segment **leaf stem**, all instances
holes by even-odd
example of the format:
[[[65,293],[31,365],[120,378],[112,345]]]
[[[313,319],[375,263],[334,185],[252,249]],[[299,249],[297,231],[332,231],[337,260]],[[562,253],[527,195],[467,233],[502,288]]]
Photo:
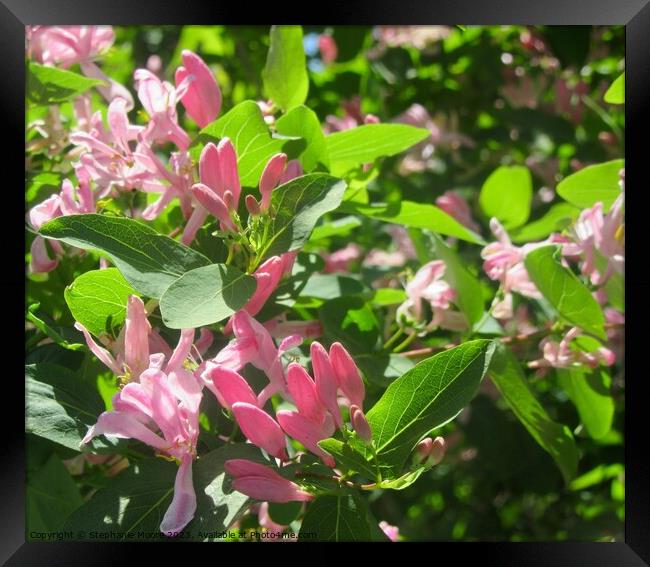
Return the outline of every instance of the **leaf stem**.
[[[417,333],[413,332],[407,336],[407,338],[394,348],[392,352],[397,353],[403,350],[417,338]]]
[[[403,329],[400,326],[395,333],[385,342],[383,348],[387,351],[404,333]]]

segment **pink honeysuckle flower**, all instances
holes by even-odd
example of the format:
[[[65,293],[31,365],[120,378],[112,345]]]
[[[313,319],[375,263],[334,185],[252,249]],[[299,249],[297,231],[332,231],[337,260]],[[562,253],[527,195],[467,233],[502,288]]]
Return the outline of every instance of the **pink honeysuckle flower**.
[[[364,443],[369,444],[372,442],[372,432],[369,424],[363,412],[359,406],[352,404],[349,409],[351,423],[352,427],[359,437]]]
[[[338,404],[337,389],[338,391],[338,382],[328,354],[324,347],[319,342],[313,341],[310,347],[311,360],[315,379],[315,386],[317,395],[321,403],[330,413],[336,425],[339,429],[343,429],[343,422],[340,410]]]
[[[326,409],[318,397],[315,383],[304,368],[299,363],[290,363],[287,369],[287,387],[299,412],[306,418],[318,424],[322,423],[325,417]]]
[[[109,103],[117,97],[124,99],[131,110],[134,106],[132,97],[127,89],[104,74],[94,61],[109,49],[114,41],[114,33],[111,26],[28,26],[27,35],[29,44],[28,52],[33,59],[46,65],[57,65],[66,68],[78,63],[83,74],[91,78],[99,79],[107,83],[107,86],[101,85],[96,88]]]
[[[188,218],[191,213],[192,194],[191,189],[193,182],[193,169],[190,156],[185,152],[172,152],[169,160],[170,170],[164,165],[148,144],[140,143],[135,159],[151,174],[151,178],[144,179],[140,188],[142,191],[162,194],[158,200],[148,206],[142,213],[142,218],[146,220],[153,220],[169,205],[174,198],[178,197],[184,217]]]
[[[534,299],[541,299],[542,295],[530,279],[523,262],[527,254],[536,249],[559,241],[558,236],[553,234],[543,241],[535,243],[528,243],[521,247],[513,245],[506,231],[496,218],[492,218],[489,223],[493,234],[497,237],[497,241],[489,244],[482,249],[481,255],[484,260],[483,268],[489,278],[500,282],[505,298],[493,307],[493,315],[498,318],[512,318],[512,300],[509,296],[512,291]]]
[[[273,256],[267,260],[252,274],[256,281],[256,290],[252,296],[242,309],[252,316],[256,315],[263,307],[268,299],[276,289],[284,273],[285,266],[283,260],[280,256]]]
[[[480,232],[480,226],[473,220],[470,209],[467,203],[463,198],[453,191],[448,191],[436,199],[436,205],[459,222],[474,232]]]
[[[259,190],[261,195],[260,208],[262,213],[268,212],[271,203],[272,191],[277,186],[281,176],[285,169],[287,164],[287,156],[282,152],[271,157],[267,163],[260,179],[259,186]]]
[[[389,524],[385,521],[380,521],[379,526],[389,539],[390,541],[395,542],[399,541],[399,528],[395,526]]]
[[[231,410],[233,405],[238,402],[244,402],[254,406],[258,406],[257,396],[243,377],[237,372],[229,368],[208,362],[204,371],[202,377],[207,386],[215,395],[222,407]]]
[[[568,257],[581,256],[581,272],[589,277],[592,283],[596,285],[603,285],[614,271],[623,273],[625,257],[624,242],[623,209],[624,196],[622,192],[614,202],[608,214],[603,214],[603,206],[601,202],[597,202],[593,207],[583,210],[571,230],[573,243],[563,245],[563,254]],[[596,266],[597,253],[607,260],[607,266],[603,274]]]
[[[363,251],[362,247],[355,243],[349,243],[348,245],[334,252],[325,254],[325,266],[322,272],[326,273],[348,272],[351,264],[361,258]]]
[[[256,404],[252,404],[244,402],[237,402],[232,405],[232,411],[243,433],[252,443],[261,448],[271,455],[283,461],[289,460],[286,450],[286,439],[282,429],[273,418]]]
[[[456,291],[443,279],[446,269],[445,263],[439,259],[426,264],[420,268],[413,278],[406,286],[407,300],[400,305],[397,312],[399,318],[410,324],[422,322],[425,316],[424,305],[428,304],[433,314],[432,320],[426,325],[426,329],[430,330],[440,327],[452,330],[463,330],[467,328],[467,323],[462,313],[452,310],[452,303],[456,298]]]
[[[141,374],[139,383],[129,382],[113,397],[113,410],[102,413],[97,422],[88,432],[81,443],[86,444],[94,437],[102,434],[115,437],[136,439],[154,448],[158,454],[175,459],[179,464],[174,487],[174,497],[161,522],[160,531],[171,536],[185,527],[193,518],[196,508],[196,498],[192,481],[192,462],[196,456],[196,446],[199,430],[198,419],[202,385],[191,373],[181,370],[167,374],[153,365]]]
[[[331,456],[318,446],[318,442],[324,439],[331,437],[335,430],[335,426],[328,413],[322,423],[319,424],[307,418],[298,412],[282,410],[277,412],[276,416],[281,427],[288,435],[297,440],[311,452],[320,457],[325,464],[330,467],[335,467],[336,463]]]
[[[178,98],[186,109],[187,113],[201,129],[216,119],[220,111],[222,100],[221,92],[214,76],[210,69],[200,57],[191,51],[184,49],[181,54],[183,65],[177,68],[175,75],[176,87],[179,91]]]
[[[331,345],[329,354],[332,367],[336,376],[338,386],[350,402],[361,408],[365,397],[365,387],[358,368],[352,357],[340,342],[336,342]]]
[[[548,337],[544,338],[540,343],[543,353],[543,358],[527,363],[530,368],[566,368],[577,367],[585,365],[591,368],[596,368],[600,363],[606,366],[610,366],[615,363],[616,357],[614,353],[609,349],[602,347],[593,352],[586,352],[572,348],[570,344],[581,332],[579,328],[573,326],[559,342],[553,340]]]
[[[295,483],[281,476],[271,468],[245,459],[233,459],[225,462],[225,471],[234,478],[233,485],[236,490],[252,498],[263,501],[283,503],[294,501],[310,501],[315,497],[304,490]]]
[[[249,363],[265,373],[269,379],[269,385],[263,389],[258,396],[258,403],[261,407],[274,393],[287,394],[285,374],[281,358],[284,352],[300,344],[303,339],[298,335],[291,335],[285,338],[277,348],[269,332],[245,311],[240,309],[231,319],[232,327],[236,338],[219,352],[212,362],[219,365],[225,366],[233,370],[238,371]]]
[[[139,98],[150,119],[142,137],[148,143],[169,141],[173,143],[182,151],[186,151],[190,144],[190,138],[178,123],[176,108],[177,98],[175,87],[170,83],[160,80],[156,75],[145,69],[136,69],[134,76]]]
[[[306,339],[312,339],[319,338],[323,333],[323,327],[319,320],[301,321],[286,321],[286,313],[263,324],[272,337],[281,339],[291,335],[298,335]]]

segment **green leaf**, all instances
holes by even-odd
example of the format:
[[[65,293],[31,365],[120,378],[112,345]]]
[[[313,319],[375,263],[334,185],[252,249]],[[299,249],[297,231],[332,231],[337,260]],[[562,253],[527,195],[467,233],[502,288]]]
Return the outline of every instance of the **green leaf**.
[[[559,203],[554,205],[540,218],[510,233],[512,241],[517,243],[535,241],[543,239],[552,233],[563,229],[578,217],[580,210],[569,203]]]
[[[350,350],[357,353],[366,353],[371,352],[375,349],[380,333],[379,323],[373,311],[362,298],[351,296],[343,296],[327,301],[320,309],[319,315],[326,334],[335,340],[340,341]]]
[[[318,219],[324,214],[337,208],[341,202],[346,185],[344,181],[325,174],[309,174],[289,181],[273,190],[272,205],[275,214],[269,226],[268,237],[260,254],[261,260],[290,251],[299,250],[308,239]]]
[[[285,141],[273,138],[259,107],[254,101],[247,100],[237,105],[219,119],[203,128],[194,142],[191,152],[194,159],[198,159],[202,146],[208,142],[218,143],[220,139],[227,137],[231,140],[236,150],[238,170],[241,184],[247,187],[257,187],[261,174],[269,159],[275,154],[280,152]]]
[[[489,373],[490,377],[516,416],[535,440],[555,461],[567,483],[576,476],[578,460],[578,451],[572,434],[568,427],[552,420],[543,407],[535,398],[528,385],[523,371],[518,361],[504,345],[500,345],[495,353]]]
[[[317,116],[311,109],[301,105],[294,108],[276,121],[276,129],[278,133],[288,136],[293,136],[301,138],[301,142],[306,145],[300,155],[300,161],[305,172],[311,172],[320,165],[329,169],[329,159],[325,136]]]
[[[312,242],[336,236],[347,236],[356,228],[362,225],[362,221],[355,216],[347,216],[345,217],[324,223],[314,228],[310,238]]]
[[[320,496],[311,503],[303,520],[299,535],[299,541],[370,541],[371,537],[368,508],[364,500],[356,494],[346,494]]]
[[[59,193],[63,177],[61,173],[48,171],[41,172],[29,173],[26,182],[26,190],[25,199],[26,203],[30,204],[34,202],[41,202],[54,193]]]
[[[282,109],[286,111],[301,104],[306,100],[309,88],[309,81],[303,44],[303,35],[301,26],[280,25],[271,27],[270,34],[270,44],[265,67],[262,74],[266,96],[271,99]]]
[[[532,178],[529,169],[523,166],[500,166],[487,179],[482,186],[479,198],[479,204],[487,217],[495,217],[508,229],[515,228],[524,224],[529,218],[533,193]]]
[[[75,483],[70,474],[58,456],[53,453],[41,469],[29,477],[26,486],[26,531],[28,535],[32,532],[56,532],[61,530],[67,518],[72,512],[83,504],[83,500]]]
[[[318,442],[319,446],[334,458],[338,466],[341,466],[350,471],[356,472],[369,479],[374,480],[377,473],[372,463],[368,462],[364,455],[354,450],[350,445],[346,444],[339,440],[332,438],[328,438]]]
[[[41,363],[25,366],[26,394],[26,432],[34,434],[79,452],[81,440],[105,408],[104,403],[97,390],[64,367],[49,363]],[[89,446],[97,448],[102,447],[101,440],[93,440]]]
[[[399,354],[392,353],[370,352],[358,354],[354,353],[353,358],[369,382],[384,389],[396,379],[412,368],[414,364],[412,360]]]
[[[602,339],[606,339],[604,328],[604,315],[598,303],[593,297],[589,290],[574,273],[562,266],[558,258],[560,251],[558,246],[552,245],[538,248],[527,255],[524,261],[528,274],[541,293],[566,321]]]
[[[490,363],[494,346],[490,340],[475,340],[463,344],[422,361],[391,384],[380,399],[366,415],[371,428],[380,463],[398,473],[416,445],[426,434],[450,421],[471,401]]]
[[[303,297],[309,297],[326,300],[333,299],[346,295],[356,295],[364,292],[364,284],[355,278],[338,274],[314,274],[309,279],[300,294]]]
[[[366,205],[346,200],[340,208],[341,211],[351,214],[361,215],[387,222],[413,228],[427,229],[432,232],[456,237],[462,240],[478,244],[486,244],[481,236],[471,231],[457,221],[452,217],[434,205],[406,201],[396,202],[388,204],[378,204]]]
[[[146,225],[133,219],[95,214],[85,214],[58,217],[43,225],[39,232],[44,237],[59,240],[82,249],[98,249],[108,256],[130,284],[138,291],[148,297],[159,298],[170,284],[186,272],[195,268],[209,264],[209,260],[201,254],[152,229]]]
[[[102,85],[103,81],[89,78],[79,74],[66,70],[30,62],[27,73],[26,98],[32,103],[38,105],[51,105],[64,102],[80,95],[96,85]]]
[[[623,72],[610,86],[604,95],[604,101],[611,104],[625,104],[625,73]]]
[[[445,263],[446,268],[444,278],[457,292],[456,303],[472,326],[482,318],[484,310],[483,290],[478,279],[468,271],[463,262],[452,249],[447,246],[441,237],[435,234],[429,234],[432,251],[434,255]]]
[[[195,328],[221,321],[243,307],[253,294],[256,288],[256,282],[254,278],[231,266],[223,264],[214,264],[188,271],[171,284],[163,294],[160,300],[160,308],[163,321],[167,327],[176,329]]]
[[[342,172],[360,165],[374,162],[377,158],[397,155],[430,136],[430,132],[424,129],[402,124],[368,124],[328,135],[326,139],[329,156],[332,167],[337,166],[335,173]]]
[[[557,369],[558,382],[560,386],[567,394],[577,408],[580,418],[589,436],[598,440],[608,434],[612,426],[614,414],[614,401],[610,394],[611,378],[605,371],[598,369],[571,368],[569,369]]]
[[[615,463],[608,465],[599,465],[581,476],[574,479],[569,486],[570,490],[577,491],[585,489],[610,479],[618,477],[624,474],[625,468],[623,464],[619,463]]]
[[[54,343],[68,350],[77,351],[84,349],[85,345],[78,343],[70,343],[50,325],[37,316],[35,313],[40,307],[40,303],[36,303],[31,305],[30,305],[26,314],[26,319],[32,323],[38,330],[54,341]]]
[[[89,541],[92,530],[100,533],[109,540],[167,540],[159,531],[160,523],[173,497],[175,479],[178,468],[177,464],[161,459],[153,458],[136,462],[111,480],[110,484],[96,492],[86,504],[74,512],[65,524],[65,529],[84,534],[80,539]],[[232,489],[231,480],[224,472],[224,462],[229,459],[242,458],[264,463],[258,449],[251,445],[236,444],[222,447],[204,455],[193,463],[193,482],[197,498],[197,508],[194,518],[183,531],[183,540],[214,541],[219,539],[218,534],[227,528],[242,515],[250,501],[246,496]]]
[[[281,525],[286,526],[290,525],[298,516],[302,510],[303,504],[302,502],[292,501],[294,502],[278,503],[269,502],[268,509],[269,515],[274,522]]]
[[[379,306],[386,306],[400,304],[406,300],[408,296],[403,289],[391,288],[381,288],[376,290],[372,298],[372,303]]]
[[[378,488],[397,490],[402,490],[412,485],[428,468],[423,466],[421,466],[412,471],[410,471],[399,477],[394,479],[384,480],[378,484]]]
[[[563,179],[557,186],[557,193],[564,199],[577,207],[584,208],[590,207],[599,201],[603,203],[603,209],[606,213],[621,192],[619,184],[619,172],[624,166],[624,159],[619,159],[586,167]]]
[[[98,337],[105,333],[109,333],[124,322],[126,315],[126,309],[129,296],[137,294],[124,278],[116,267],[100,270],[93,270],[85,273],[76,278],[72,284],[65,288],[64,295],[67,304],[75,320],[81,323],[94,335]]]

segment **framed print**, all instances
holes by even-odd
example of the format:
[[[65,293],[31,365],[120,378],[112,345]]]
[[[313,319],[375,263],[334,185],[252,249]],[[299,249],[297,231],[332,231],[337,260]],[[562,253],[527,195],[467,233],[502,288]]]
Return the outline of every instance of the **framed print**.
[[[295,14],[279,23],[234,18],[231,7],[165,3],[4,1],[0,7],[7,170],[25,190],[24,208],[15,270],[6,268],[5,305],[23,289],[25,380],[11,382],[20,393],[5,398],[7,436],[4,476],[3,558],[10,566],[43,560],[64,565],[111,560],[131,543],[334,543],[420,543],[432,543],[461,556],[472,548],[499,565],[645,565],[650,559],[648,460],[645,455],[643,371],[647,291],[643,177],[650,74],[650,9],[643,1],[539,4],[454,2],[361,4],[342,8],[338,22]],[[12,198],[5,217],[18,219]],[[626,184],[632,187],[632,207],[626,207]]]

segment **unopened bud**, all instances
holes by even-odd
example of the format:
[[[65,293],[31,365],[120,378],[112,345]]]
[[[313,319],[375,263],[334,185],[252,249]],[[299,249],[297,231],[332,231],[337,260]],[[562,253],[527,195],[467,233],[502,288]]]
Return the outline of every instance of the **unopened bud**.
[[[259,204],[253,195],[250,194],[245,197],[245,204],[249,214],[255,216],[260,215],[260,206]]]
[[[372,439],[372,434],[370,426],[361,408],[353,404],[350,407],[350,417],[352,426],[359,438],[367,444],[370,444]]]
[[[425,465],[430,467],[434,466],[440,463],[444,456],[446,449],[446,443],[443,437],[438,436],[434,439],[428,456],[426,460]]]
[[[428,437],[420,441],[417,445],[413,456],[413,460],[414,464],[418,465],[422,463],[428,456],[430,452],[433,442],[433,438]]]
[[[228,210],[232,210],[234,207],[234,198],[233,194],[230,190],[226,190],[223,194],[223,200]]]

